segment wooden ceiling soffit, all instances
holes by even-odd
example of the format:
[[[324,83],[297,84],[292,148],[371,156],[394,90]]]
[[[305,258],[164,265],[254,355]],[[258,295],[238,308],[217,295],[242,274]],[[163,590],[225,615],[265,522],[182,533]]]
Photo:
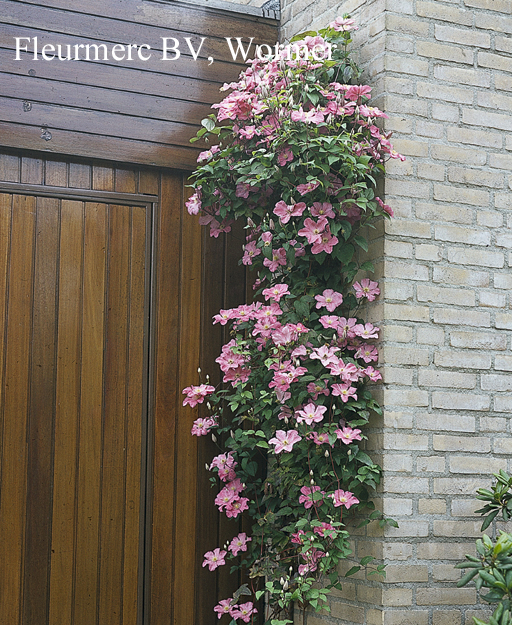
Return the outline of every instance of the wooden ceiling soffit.
[[[239,37],[246,48],[253,37],[249,58],[254,57],[256,43],[274,46],[278,39],[277,21],[252,14],[189,3],[146,0],[82,0],[79,4],[67,0],[0,0],[0,85],[0,145],[7,147],[192,170],[202,145],[189,143],[202,119],[211,112],[211,104],[221,99],[220,85],[235,80],[244,65],[239,52],[235,60],[226,38],[231,38],[232,48],[237,49]],[[62,57],[77,56],[79,60],[58,59],[59,44]]]

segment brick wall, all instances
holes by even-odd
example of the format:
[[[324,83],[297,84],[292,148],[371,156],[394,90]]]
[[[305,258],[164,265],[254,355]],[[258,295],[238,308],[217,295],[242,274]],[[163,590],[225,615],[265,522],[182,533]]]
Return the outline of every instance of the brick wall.
[[[332,615],[306,615],[306,625],[334,624],[397,625],[473,625],[472,615],[482,613],[473,587],[455,588],[460,573],[452,566],[472,549],[481,522],[475,515],[474,490],[490,484],[489,474],[500,469],[511,470],[512,439],[509,418],[512,407],[512,251],[512,0],[347,0],[334,9],[330,0],[318,0],[313,6],[305,0],[282,0],[282,28],[285,38],[304,29],[322,27],[339,13],[350,12],[361,26],[355,37],[360,63],[365,66],[365,81],[374,87],[374,103],[390,115],[383,128],[394,132],[393,143],[408,158],[405,163],[390,161],[383,184],[386,202],[394,208],[397,217],[376,233],[372,246],[382,290],[380,301],[369,312],[382,328],[381,363],[386,382],[377,395],[386,409],[382,420],[377,422],[369,444],[380,457],[384,472],[381,502],[385,512],[398,520],[400,527],[381,534],[374,528],[354,542],[359,556],[370,553],[388,563],[385,583],[365,580],[363,575],[344,584],[344,593],[331,599]]]

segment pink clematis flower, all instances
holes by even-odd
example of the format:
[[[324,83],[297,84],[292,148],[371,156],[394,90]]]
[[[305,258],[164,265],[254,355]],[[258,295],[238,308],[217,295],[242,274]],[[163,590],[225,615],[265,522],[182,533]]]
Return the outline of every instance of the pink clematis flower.
[[[319,181],[312,181],[307,183],[301,184],[297,186],[297,191],[302,195],[304,195],[316,189],[319,185]]]
[[[381,208],[383,210],[391,217],[393,217],[394,213],[391,207],[383,202],[379,197],[374,198]]]
[[[338,306],[342,304],[343,300],[342,294],[331,289],[324,290],[322,295],[316,295],[315,298],[317,302],[315,307],[318,309],[324,307],[326,307],[329,312],[333,312]]]
[[[334,21],[329,24],[330,27],[337,31],[347,31],[356,30],[359,28],[355,24],[355,20],[341,17],[337,17]]]
[[[237,556],[240,551],[244,552],[247,551],[247,543],[253,540],[252,538],[247,536],[244,531],[237,536],[233,538],[229,546],[228,545],[228,550],[231,551],[234,556]]]
[[[321,241],[323,233],[328,223],[326,217],[320,217],[320,219],[316,222],[310,218],[306,218],[304,222],[304,227],[297,233],[302,236],[305,236],[310,244],[316,243],[317,241]]]
[[[310,356],[311,359],[319,359],[324,366],[327,367],[338,362],[338,358],[335,356],[335,352],[340,351],[338,347],[328,347],[324,345],[319,348],[314,348]]]
[[[359,299],[363,297],[367,298],[369,302],[370,301],[374,301],[376,297],[380,294],[380,290],[378,287],[378,282],[372,281],[366,278],[361,280],[361,282],[355,282],[353,286],[356,292],[356,298]]]
[[[249,195],[251,189],[251,185],[247,183],[238,183],[236,187],[236,189],[235,193],[236,197],[247,199]]]
[[[261,254],[261,250],[257,247],[254,241],[251,241],[244,246],[244,255],[242,261],[244,265],[252,265],[252,259],[257,256]]]
[[[213,324],[219,323],[222,325],[226,325],[226,324],[232,317],[232,311],[230,310],[225,310],[221,309],[218,314],[213,317]]]
[[[263,290],[262,293],[266,300],[272,299],[274,302],[279,302],[281,298],[285,295],[289,294],[288,285],[281,283],[283,284],[276,284],[273,286]]]
[[[217,612],[218,619],[219,619],[225,614],[230,614],[232,607],[231,602],[233,601],[230,599],[223,599],[225,600],[221,600],[214,608],[214,611]]]
[[[240,498],[241,497],[236,497],[225,507],[225,513],[228,518],[235,518],[244,511],[248,509],[248,505],[249,499],[244,497]]]
[[[356,388],[349,385],[351,384],[332,384],[332,392],[333,396],[340,396],[343,403],[347,403],[349,399],[357,400]]]
[[[233,607],[230,613],[233,619],[240,619],[246,623],[250,623],[251,615],[257,612],[257,609],[254,607],[252,602],[248,602]]]
[[[322,382],[312,382],[307,385],[307,390],[312,396],[313,400],[317,400],[318,396],[321,394],[328,396],[330,392],[327,386],[327,381]]]
[[[188,405],[194,407],[198,404],[202,404],[206,396],[211,394],[215,391],[215,387],[208,385],[202,384],[198,386],[190,386],[183,389],[182,393],[187,395],[183,402],[183,406]]]
[[[322,203],[318,202],[314,202],[310,210],[311,215],[315,217],[319,217],[323,216],[327,218],[335,218],[335,214],[332,208],[332,204],[326,202]]]
[[[378,350],[374,345],[364,344],[359,347],[354,356],[355,358],[359,358],[363,359],[367,363],[373,361],[378,361]]]
[[[338,316],[332,315],[324,315],[318,320],[325,329],[332,329],[337,330],[339,325],[340,318]]]
[[[277,430],[275,437],[269,440],[269,443],[275,446],[274,452],[277,454],[283,452],[281,451],[291,452],[294,445],[303,438],[294,430],[282,431],[284,430]]]
[[[343,506],[348,509],[353,505],[359,503],[359,500],[350,492],[339,489],[334,491],[333,496],[332,494],[334,506],[337,507]]]
[[[212,427],[216,425],[215,419],[210,417],[206,419],[202,418],[199,418],[194,421],[193,426],[191,430],[191,434],[197,436],[202,436],[207,434]]]
[[[313,493],[320,491],[320,487],[315,485],[310,487],[304,486],[299,490],[302,494],[299,498],[299,503],[303,503],[305,508],[308,509],[314,506],[322,504],[323,498],[316,500],[313,499]]]
[[[320,405],[316,405],[312,403],[310,403],[301,410],[297,410],[297,422],[299,423],[304,422],[311,426],[315,422],[321,422],[328,407]]]
[[[284,166],[287,162],[291,162],[293,159],[293,153],[290,148],[285,148],[279,153],[278,158],[278,163],[280,167]]]
[[[327,433],[325,432],[322,433],[312,432],[311,436],[313,441],[316,445],[329,444],[330,444],[329,437]]]
[[[356,101],[360,98],[364,96],[364,97],[369,98],[371,93],[372,88],[366,85],[351,85],[346,92],[345,97],[349,100]]]
[[[328,227],[320,236],[319,239],[312,244],[311,251],[314,254],[318,254],[322,252],[326,252],[327,254],[331,254],[334,247],[339,241],[337,237],[332,235]]]
[[[356,334],[365,340],[370,339],[378,338],[378,333],[380,329],[372,324],[367,322],[365,325],[361,324],[354,326],[354,331],[356,331]]]
[[[307,112],[303,111],[302,106],[297,110],[292,111],[291,116],[292,121],[299,121],[307,123],[318,124],[324,121],[324,116],[323,112],[319,111],[314,108]]]
[[[210,571],[214,570],[220,566],[226,564],[224,559],[227,553],[227,551],[217,548],[213,551],[211,551],[204,554],[205,559],[202,564],[203,568],[208,565]]]
[[[357,429],[353,429],[347,426],[340,429],[335,430],[338,439],[342,441],[343,443],[347,445],[351,444],[354,440],[361,440],[361,430]]]
[[[196,191],[186,202],[185,204],[190,215],[196,215],[200,212],[201,206],[200,191]]]
[[[368,376],[368,377],[372,382],[376,382],[380,380],[382,380],[382,376],[380,372],[372,367],[373,366],[368,366],[367,368],[362,371]]]
[[[271,259],[266,258],[263,262],[264,266],[267,266],[271,272],[275,272],[281,266],[285,266],[287,261],[286,256],[286,252],[283,247],[276,250],[272,249],[272,255]]]
[[[282,224],[287,224],[292,216],[296,216],[300,217],[306,208],[305,202],[300,202],[296,204],[288,205],[282,200],[275,205],[273,212],[280,218]]]

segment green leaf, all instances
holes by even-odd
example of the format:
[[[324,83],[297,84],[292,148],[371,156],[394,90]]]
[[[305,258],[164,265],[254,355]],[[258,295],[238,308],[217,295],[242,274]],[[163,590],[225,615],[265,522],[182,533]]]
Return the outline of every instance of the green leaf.
[[[489,514],[484,520],[481,527],[481,531],[484,532],[494,519],[495,519],[499,512],[499,508]]]
[[[359,235],[354,235],[354,240],[359,247],[361,247],[366,253],[368,250],[368,241],[363,237]]]
[[[362,568],[358,565],[356,565],[352,567],[345,573],[345,577],[348,577],[358,572]]]
[[[360,270],[365,271],[371,272],[373,273],[375,271],[373,263],[369,261],[366,261],[360,265]]]
[[[466,585],[470,581],[477,575],[479,571],[477,570],[471,570],[463,576],[457,583],[457,587],[461,587]]]
[[[201,121],[201,125],[208,131],[212,131],[215,127],[215,122],[210,118],[206,118],[202,120]]]
[[[364,464],[369,466],[373,466],[374,462],[372,460],[366,453],[359,450],[355,456],[357,460]]]

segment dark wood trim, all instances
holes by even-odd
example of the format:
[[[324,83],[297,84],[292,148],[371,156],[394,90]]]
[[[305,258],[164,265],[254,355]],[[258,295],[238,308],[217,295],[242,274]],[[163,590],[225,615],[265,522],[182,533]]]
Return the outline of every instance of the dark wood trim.
[[[49,197],[87,201],[102,201],[106,203],[112,203],[126,205],[146,206],[153,203],[157,200],[157,196],[149,195],[137,194],[90,190],[77,190],[51,186],[33,185],[17,183],[0,182],[0,192]]]

